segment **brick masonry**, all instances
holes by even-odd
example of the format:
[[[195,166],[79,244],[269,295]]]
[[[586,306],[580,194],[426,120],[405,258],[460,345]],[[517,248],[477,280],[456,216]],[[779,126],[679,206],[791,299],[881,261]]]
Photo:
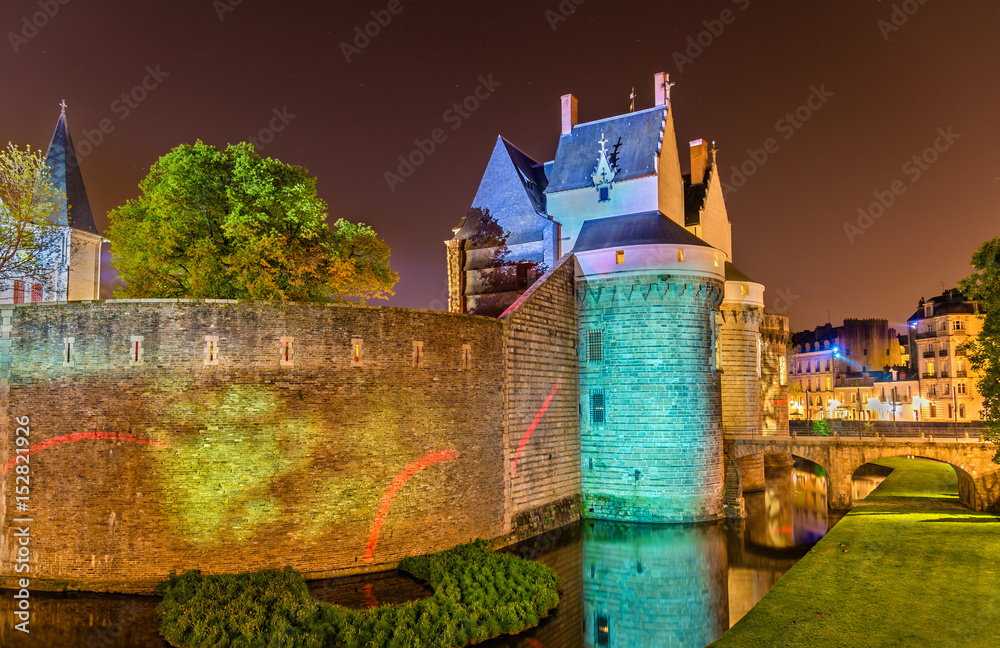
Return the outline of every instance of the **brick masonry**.
[[[723,283],[719,280],[687,275],[647,275],[605,279],[580,279],[577,284],[581,346],[581,438],[584,517],[637,522],[692,522],[714,519],[722,516],[723,456],[721,427],[720,376],[715,367],[715,311],[722,301]],[[604,393],[604,423],[595,420],[595,396]],[[601,357],[596,359],[589,335],[601,333]]]
[[[404,556],[435,551],[478,537],[494,538],[505,534],[503,415],[503,327],[498,320],[406,309],[263,303],[212,303],[197,301],[117,302],[22,305],[6,311],[0,351],[0,385],[9,370],[9,414],[30,419],[32,445],[67,434],[103,432],[150,440],[155,446],[123,440],[88,439],[44,449],[31,457],[32,587],[61,584],[95,590],[146,591],[171,571],[236,572],[290,564],[312,578],[387,568]],[[367,541],[381,498],[400,471],[429,452],[457,450],[459,458],[429,465],[407,481],[391,504],[370,566],[364,563]],[[3,510],[0,569],[13,574],[12,510]],[[13,455],[14,429],[1,418],[3,459]],[[3,480],[2,502],[12,506],[13,472]],[[414,366],[414,341],[422,341],[422,366]],[[470,367],[462,369],[462,346],[471,345]],[[142,336],[141,363],[135,363],[134,336]],[[292,362],[287,363],[282,338],[292,338]],[[354,339],[364,341],[356,364]],[[72,357],[66,357],[68,338],[73,338]]]
[[[505,398],[505,473],[509,481],[508,494],[512,539],[524,538],[578,520],[581,513],[579,385],[578,336],[574,283],[575,264],[571,256],[538,280],[502,317],[505,324],[504,370]],[[523,441],[524,445],[511,477],[511,465]],[[531,436],[525,440],[525,435],[534,422]],[[535,422],[544,406],[544,414]]]

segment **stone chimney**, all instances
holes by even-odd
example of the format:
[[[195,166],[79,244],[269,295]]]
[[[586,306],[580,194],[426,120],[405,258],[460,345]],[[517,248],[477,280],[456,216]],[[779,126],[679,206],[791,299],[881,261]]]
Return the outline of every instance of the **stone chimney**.
[[[669,75],[663,72],[659,72],[654,75],[654,88],[655,106],[665,106],[669,98],[669,89],[671,85],[669,81]]]
[[[561,134],[565,135],[570,134],[573,128],[578,122],[578,100],[571,94],[561,96]]]
[[[691,182],[692,186],[702,184],[704,181],[706,171],[709,165],[709,144],[701,138],[690,142],[691,176]]]

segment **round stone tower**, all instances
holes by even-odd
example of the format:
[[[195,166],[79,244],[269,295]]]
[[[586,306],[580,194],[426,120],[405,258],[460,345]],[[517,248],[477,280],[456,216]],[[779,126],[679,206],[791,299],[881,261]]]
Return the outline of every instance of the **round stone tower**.
[[[577,261],[577,296],[579,305],[582,483],[584,516],[619,521],[664,523],[705,521],[722,517],[723,460],[718,337],[716,312],[724,297],[726,254],[711,247],[656,211],[585,222],[573,251]]]
[[[725,296],[720,313],[722,361],[722,416],[724,434],[742,436],[760,435],[762,426],[762,370],[763,342],[760,331],[763,314],[763,285],[754,282],[728,262],[726,272]],[[763,454],[741,458],[742,492],[762,491],[765,487]]]

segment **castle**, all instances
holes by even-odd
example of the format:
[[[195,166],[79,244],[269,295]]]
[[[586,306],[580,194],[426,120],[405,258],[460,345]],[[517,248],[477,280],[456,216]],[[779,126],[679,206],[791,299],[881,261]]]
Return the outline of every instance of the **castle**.
[[[0,513],[0,567],[10,575],[17,559],[10,521],[34,510],[45,511],[31,527],[31,585],[147,593],[171,571],[235,572],[292,565],[309,579],[389,568],[404,556],[433,552],[476,537],[516,541],[585,518],[674,524],[744,516],[741,492],[763,488],[763,456],[725,457],[723,433],[787,434],[786,318],[764,313],[763,288],[733,266],[730,229],[713,152],[703,140],[691,144],[692,174],[681,175],[667,75],[657,74],[655,107],[590,123],[578,124],[576,99],[563,96],[562,130],[555,160],[541,165],[500,137],[470,211],[448,242],[450,313],[384,307],[167,299],[18,303],[0,306],[0,457],[4,461]],[[10,507],[17,427],[30,442],[30,470],[59,478],[33,480],[27,511]]]
[[[763,287],[733,265],[732,236],[714,149],[703,138],[690,142],[690,174],[682,175],[675,133],[669,76],[661,72],[654,76],[654,107],[587,123],[578,123],[578,101],[572,94],[561,97],[561,130],[555,159],[541,164],[499,136],[470,212],[447,243],[451,311],[503,317],[552,272],[546,269],[571,262],[574,274],[580,385],[582,491],[585,516],[640,522],[694,522],[721,516],[724,474],[721,432],[787,434],[786,317],[764,314]],[[762,487],[762,457],[743,462],[749,488]]]

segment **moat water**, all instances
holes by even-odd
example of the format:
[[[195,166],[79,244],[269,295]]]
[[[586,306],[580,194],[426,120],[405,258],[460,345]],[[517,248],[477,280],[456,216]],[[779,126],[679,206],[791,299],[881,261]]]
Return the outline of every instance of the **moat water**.
[[[478,645],[490,648],[704,647],[744,616],[839,518],[827,510],[827,480],[820,467],[797,459],[794,467],[767,468],[764,492],[745,494],[748,517],[744,521],[689,525],[631,525],[589,520],[563,528],[509,549],[512,553],[543,562],[558,571],[564,583],[564,595],[556,611],[531,630]],[[13,591],[0,591],[0,647],[102,648],[106,647],[163,648],[169,645],[158,636],[157,597],[31,593],[32,616],[29,636],[13,629]],[[422,598],[430,591],[420,583],[401,574],[391,573],[309,582],[314,598],[336,604],[357,608]],[[885,477],[876,470],[855,474],[854,498],[865,497]]]

